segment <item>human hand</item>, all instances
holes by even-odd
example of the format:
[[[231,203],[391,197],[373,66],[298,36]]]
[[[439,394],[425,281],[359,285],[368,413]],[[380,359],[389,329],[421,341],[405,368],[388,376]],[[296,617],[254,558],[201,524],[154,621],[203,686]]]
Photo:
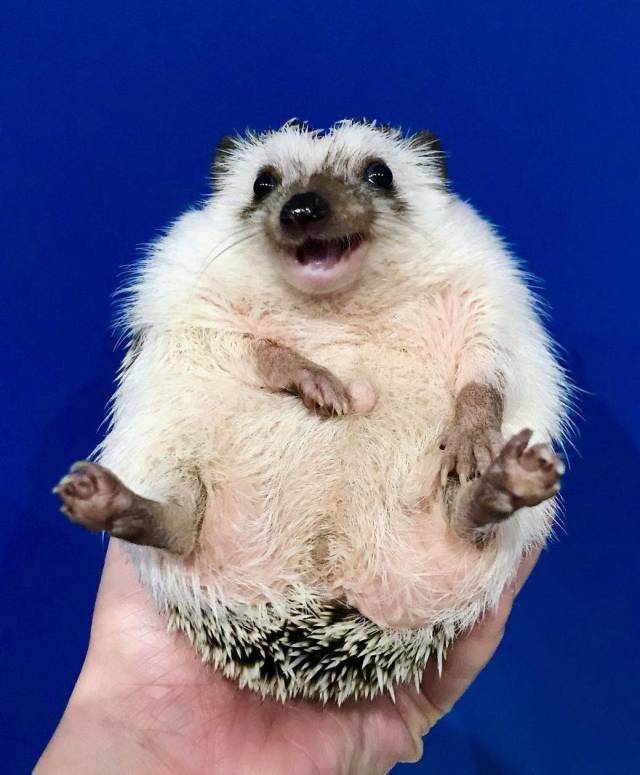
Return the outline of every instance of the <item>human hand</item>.
[[[433,661],[426,670],[420,687],[398,687],[395,704],[390,698],[323,706],[302,701],[278,702],[241,689],[201,662],[182,634],[170,633],[139,582],[119,540],[111,539],[96,604],[87,656],[62,720],[34,771],[35,775],[104,773],[201,775],[205,773],[277,775],[287,773],[324,775],[385,773],[398,761],[416,761],[422,756],[422,737],[457,701],[491,657],[501,641],[514,598],[536,563],[539,550],[524,559],[515,580],[504,592],[498,607],[451,646],[440,677]]]

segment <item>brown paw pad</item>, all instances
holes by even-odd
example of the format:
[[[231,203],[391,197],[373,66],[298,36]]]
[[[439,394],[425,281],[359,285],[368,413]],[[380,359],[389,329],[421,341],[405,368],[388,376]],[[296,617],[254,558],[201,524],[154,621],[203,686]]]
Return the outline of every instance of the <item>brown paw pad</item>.
[[[94,532],[107,529],[114,514],[126,506],[126,489],[113,473],[102,466],[82,460],[72,466],[69,472],[52,491],[60,497],[62,504],[61,511],[73,521],[83,525]]]

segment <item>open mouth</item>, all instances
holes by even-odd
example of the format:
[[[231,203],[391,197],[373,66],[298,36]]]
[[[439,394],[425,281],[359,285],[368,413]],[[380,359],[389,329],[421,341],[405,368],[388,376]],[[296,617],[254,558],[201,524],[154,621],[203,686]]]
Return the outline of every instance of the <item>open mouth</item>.
[[[361,233],[355,233],[348,236],[329,239],[309,237],[297,246],[285,248],[283,254],[285,260],[282,265],[285,274],[290,283],[300,290],[311,293],[329,293],[347,287],[357,278],[365,260],[367,239]]]
[[[311,238],[307,239],[295,249],[295,259],[303,266],[312,266],[316,268],[329,269],[333,267],[339,262],[346,259],[349,255],[357,249],[363,240],[362,236],[358,234],[326,240]]]

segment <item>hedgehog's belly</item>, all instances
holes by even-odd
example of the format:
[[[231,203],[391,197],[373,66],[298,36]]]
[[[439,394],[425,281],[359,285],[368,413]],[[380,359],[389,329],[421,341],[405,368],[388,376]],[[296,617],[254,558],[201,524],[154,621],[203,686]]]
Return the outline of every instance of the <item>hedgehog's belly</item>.
[[[208,504],[194,565],[201,583],[227,596],[238,596],[248,603],[286,604],[292,589],[313,599],[343,600],[382,626],[403,627],[429,625],[450,617],[452,611],[471,602],[459,599],[459,591],[484,561],[477,548],[453,535],[445,521],[441,495],[434,490],[440,456],[437,441],[446,421],[450,403],[444,380],[429,376],[429,369],[404,352],[377,359],[375,372],[366,370],[366,360],[347,371],[342,363],[331,364],[330,353],[322,360],[346,381],[357,376],[371,380],[379,400],[371,415],[322,419],[311,414],[295,396],[269,393],[249,386],[221,383],[217,391],[217,416],[211,418],[211,427],[225,430],[215,438],[216,460],[210,472]]]
[[[461,621],[471,621],[482,609],[483,582],[492,559],[448,531],[441,500],[434,487],[440,456],[436,442],[448,418],[451,402],[444,380],[407,354],[378,355],[373,369],[365,352],[359,364],[351,355],[326,353],[318,360],[347,382],[359,376],[370,380],[379,399],[371,415],[323,419],[313,416],[295,396],[273,394],[237,380],[219,379],[212,388],[217,398],[204,422],[216,432],[202,458],[210,462],[202,471],[209,495],[197,552],[186,566],[150,550],[138,550],[141,575],[174,628],[184,629],[203,658],[246,687],[282,698],[300,696],[323,700],[374,695],[420,676],[432,651],[440,657]]]

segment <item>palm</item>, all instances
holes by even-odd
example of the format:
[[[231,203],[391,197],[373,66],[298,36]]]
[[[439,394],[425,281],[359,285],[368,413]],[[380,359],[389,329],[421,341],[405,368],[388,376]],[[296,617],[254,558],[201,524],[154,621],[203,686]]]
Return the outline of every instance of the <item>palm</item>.
[[[450,652],[441,678],[432,665],[424,675],[421,691],[405,687],[397,691],[395,704],[385,696],[374,701],[324,707],[306,702],[279,703],[239,689],[209,667],[203,665],[182,636],[165,632],[164,623],[137,582],[118,541],[111,541],[96,607],[88,656],[65,717],[38,769],[42,773],[64,744],[71,728],[76,738],[74,758],[64,760],[69,773],[82,759],[82,747],[90,746],[91,728],[102,729],[102,755],[109,758],[108,771],[144,773],[312,773],[385,773],[398,761],[415,760],[422,754],[421,736],[449,709],[488,660],[499,643],[514,595],[508,590],[499,609],[457,642]],[[533,556],[524,562],[517,585],[522,583],[536,560]],[[88,772],[79,765],[77,772]]]

